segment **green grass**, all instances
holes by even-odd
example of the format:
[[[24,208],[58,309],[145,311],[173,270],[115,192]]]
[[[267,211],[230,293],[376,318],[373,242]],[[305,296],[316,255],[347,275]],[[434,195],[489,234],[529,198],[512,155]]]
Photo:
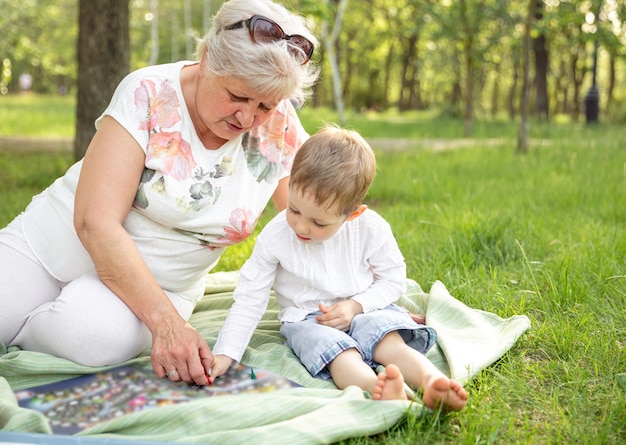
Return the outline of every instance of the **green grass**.
[[[408,274],[426,289],[436,280],[442,280],[454,296],[470,306],[506,317],[521,313],[530,316],[532,327],[503,358],[469,382],[470,402],[460,413],[409,418],[384,434],[341,442],[350,445],[426,443],[443,444],[617,444],[626,441],[626,279],[626,133],[618,126],[573,124],[533,124],[533,142],[528,156],[515,155],[515,126],[503,123],[483,123],[492,138],[504,138],[500,144],[437,152],[416,148],[400,152],[378,152],[379,172],[366,202],[389,220],[406,259]],[[28,203],[30,196],[54,180],[70,163],[69,155],[0,153],[0,225],[4,225]],[[410,136],[410,125],[395,125],[391,116],[355,116],[350,124],[370,136],[386,134]],[[414,126],[425,129],[431,138],[454,138],[462,124],[414,114]],[[223,270],[239,268],[252,249],[254,238],[229,249],[218,267]],[[327,110],[305,110],[303,120],[310,131],[333,115]],[[263,225],[273,212],[269,210],[262,220]]]
[[[0,135],[28,135],[41,137],[46,136],[73,136],[75,129],[75,96],[64,96],[54,95],[44,96],[33,94],[24,95],[10,95],[0,96]]]
[[[0,227],[4,227],[8,223],[20,212],[24,209],[34,195],[40,192],[66,171],[72,161],[72,156],[68,153],[5,153],[0,148],[0,190],[2,190],[2,199],[0,199]]]

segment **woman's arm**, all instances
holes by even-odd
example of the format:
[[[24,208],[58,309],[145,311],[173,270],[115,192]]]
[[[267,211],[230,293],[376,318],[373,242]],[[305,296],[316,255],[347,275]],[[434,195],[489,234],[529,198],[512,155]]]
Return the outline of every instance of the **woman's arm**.
[[[206,371],[212,367],[213,358],[206,341],[180,316],[151,273],[122,224],[131,209],[144,167],[145,155],[135,140],[116,120],[105,116],[86,153],[76,191],[74,221],[77,233],[93,261],[100,279],[123,301],[148,328],[152,335],[152,365],[156,376],[164,377],[166,371],[177,370],[178,374],[170,378],[203,385],[207,383]]]
[[[279,212],[285,209],[287,205],[288,197],[288,191],[289,177],[285,177],[279,181],[279,183],[272,197],[272,199],[276,208]]]

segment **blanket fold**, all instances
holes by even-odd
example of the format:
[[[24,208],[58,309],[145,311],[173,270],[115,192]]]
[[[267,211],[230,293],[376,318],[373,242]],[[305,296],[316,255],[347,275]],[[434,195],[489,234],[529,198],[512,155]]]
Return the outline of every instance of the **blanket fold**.
[[[284,343],[277,318],[279,308],[272,297],[267,311],[263,317],[242,360],[244,364],[278,373],[298,383],[304,387],[266,393],[211,397],[182,404],[166,406],[126,415],[97,425],[80,433],[81,437],[163,442],[233,444],[246,443],[301,444],[306,445],[336,442],[347,438],[376,434],[386,430],[403,419],[409,411],[418,415],[426,411],[419,402],[393,401],[373,401],[357,387],[350,387],[340,392],[331,382],[313,378]],[[408,279],[406,293],[397,303],[413,312],[425,314],[427,323],[437,330],[438,343],[426,355],[444,373],[461,382],[467,382],[483,369],[501,358],[530,326],[529,318],[521,314],[505,319],[491,313],[471,308],[452,297],[441,282],[435,282],[428,294],[416,282]],[[4,431],[17,431],[49,434],[51,430],[44,415],[18,407],[14,391],[113,368],[90,368],[48,355],[11,348],[0,348],[0,392],[0,428]],[[207,276],[205,296],[198,304],[190,320],[191,324],[213,345],[232,302],[232,293],[239,280],[239,272],[218,272]],[[150,368],[149,352],[125,363]]]

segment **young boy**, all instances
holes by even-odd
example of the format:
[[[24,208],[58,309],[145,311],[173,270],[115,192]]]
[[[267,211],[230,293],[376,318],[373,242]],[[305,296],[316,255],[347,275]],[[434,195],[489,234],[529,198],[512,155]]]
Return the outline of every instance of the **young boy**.
[[[441,406],[458,411],[465,406],[468,395],[459,383],[451,380],[437,369],[423,354],[434,344],[436,335],[432,328],[417,324],[406,310],[393,304],[406,291],[406,265],[388,223],[379,215],[362,204],[377,171],[374,153],[362,137],[356,132],[328,126],[309,138],[297,152],[291,172],[287,209],[270,221],[257,238],[253,253],[241,270],[240,283],[234,293],[234,302],[213,350],[215,362],[211,371],[211,380],[224,373],[233,362],[240,360],[256,327],[266,308],[273,284],[276,300],[282,308],[279,314],[281,330],[288,344],[313,376],[326,379],[331,378],[339,389],[355,385],[371,393],[374,400],[405,399],[404,382],[423,392],[424,403],[431,408]],[[377,376],[373,368],[381,363],[387,370]]]

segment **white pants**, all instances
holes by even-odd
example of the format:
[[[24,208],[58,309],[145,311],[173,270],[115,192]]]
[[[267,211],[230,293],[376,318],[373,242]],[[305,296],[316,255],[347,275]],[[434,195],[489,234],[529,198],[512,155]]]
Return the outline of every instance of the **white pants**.
[[[90,272],[69,283],[60,282],[50,275],[33,253],[24,238],[21,228],[21,217],[17,217],[9,226],[0,231],[0,341],[7,346],[18,346],[23,349],[51,354],[87,366],[101,366],[119,363],[134,357],[152,346],[150,331],[117,296],[102,283],[95,272]],[[177,294],[164,291],[186,321],[191,316],[195,303]]]

